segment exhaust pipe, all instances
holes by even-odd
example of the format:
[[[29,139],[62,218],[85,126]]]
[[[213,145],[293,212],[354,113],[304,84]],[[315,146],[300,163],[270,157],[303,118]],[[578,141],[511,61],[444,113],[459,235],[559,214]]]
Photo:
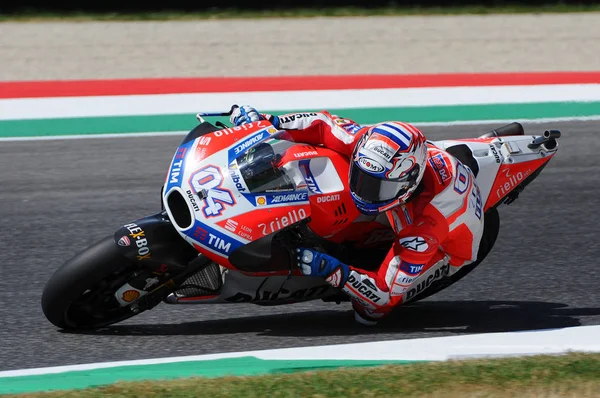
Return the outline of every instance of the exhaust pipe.
[[[519,122],[514,122],[507,125],[497,128],[494,130],[490,131],[485,134],[480,136],[479,138],[504,137],[505,136],[524,135],[524,128]]]

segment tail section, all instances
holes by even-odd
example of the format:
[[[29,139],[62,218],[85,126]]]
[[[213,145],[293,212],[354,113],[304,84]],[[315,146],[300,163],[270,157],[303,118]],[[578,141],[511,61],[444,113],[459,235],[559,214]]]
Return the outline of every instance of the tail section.
[[[558,130],[549,130],[540,135],[522,135],[522,126],[516,122],[475,138],[452,140],[433,142],[436,146],[443,148],[456,157],[464,164],[471,168],[476,176],[476,180],[480,188],[485,211],[502,203],[510,203],[516,199],[525,186],[535,179],[550,159],[554,156],[558,149],[557,139],[562,135]]]

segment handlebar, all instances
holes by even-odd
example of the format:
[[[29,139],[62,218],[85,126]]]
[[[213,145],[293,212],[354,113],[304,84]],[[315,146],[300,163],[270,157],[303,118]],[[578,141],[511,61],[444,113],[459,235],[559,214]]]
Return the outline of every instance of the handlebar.
[[[239,107],[238,105],[234,104],[228,112],[201,112],[197,113],[196,117],[223,117],[230,116],[236,108],[240,108]]]

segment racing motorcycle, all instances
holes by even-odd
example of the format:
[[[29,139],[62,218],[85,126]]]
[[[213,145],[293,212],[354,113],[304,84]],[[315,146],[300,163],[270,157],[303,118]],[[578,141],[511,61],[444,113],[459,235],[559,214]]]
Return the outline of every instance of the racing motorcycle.
[[[172,304],[252,303],[260,305],[280,305],[318,299],[338,303],[349,300],[340,290],[332,287],[322,278],[302,275],[295,262],[295,249],[300,246],[311,247],[327,252],[348,263],[366,268],[378,266],[391,246],[394,235],[389,227],[380,231],[374,247],[356,250],[351,242],[332,242],[328,238],[349,225],[359,214],[351,198],[348,187],[349,159],[329,149],[293,142],[265,119],[237,127],[229,127],[222,123],[211,124],[203,118],[210,116],[226,116],[230,113],[198,113],[199,124],[187,134],[174,154],[161,193],[162,211],[124,224],[115,232],[77,254],[57,269],[45,286],[41,302],[44,314],[51,323],[63,329],[93,329],[117,323],[163,303]],[[443,148],[473,172],[481,192],[480,206],[485,218],[484,234],[480,251],[492,249],[499,226],[498,205],[512,203],[528,184],[535,179],[557,151],[560,131],[546,130],[540,135],[525,135],[522,125],[516,122],[491,131],[477,138],[428,141],[428,145]],[[476,262],[451,275],[441,272],[415,280],[416,287],[405,293],[405,302],[414,302],[437,292],[456,282],[476,266]],[[444,165],[433,162],[432,166],[442,173]]]

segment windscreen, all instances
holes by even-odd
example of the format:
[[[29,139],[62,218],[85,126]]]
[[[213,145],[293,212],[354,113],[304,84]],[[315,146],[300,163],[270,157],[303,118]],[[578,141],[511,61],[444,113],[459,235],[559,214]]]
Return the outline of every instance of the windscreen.
[[[282,191],[293,191],[297,188],[293,178],[282,166],[281,162],[285,152],[293,143],[287,140],[283,140],[273,138],[252,147],[236,158],[237,167],[249,191],[253,193],[275,192]]]

